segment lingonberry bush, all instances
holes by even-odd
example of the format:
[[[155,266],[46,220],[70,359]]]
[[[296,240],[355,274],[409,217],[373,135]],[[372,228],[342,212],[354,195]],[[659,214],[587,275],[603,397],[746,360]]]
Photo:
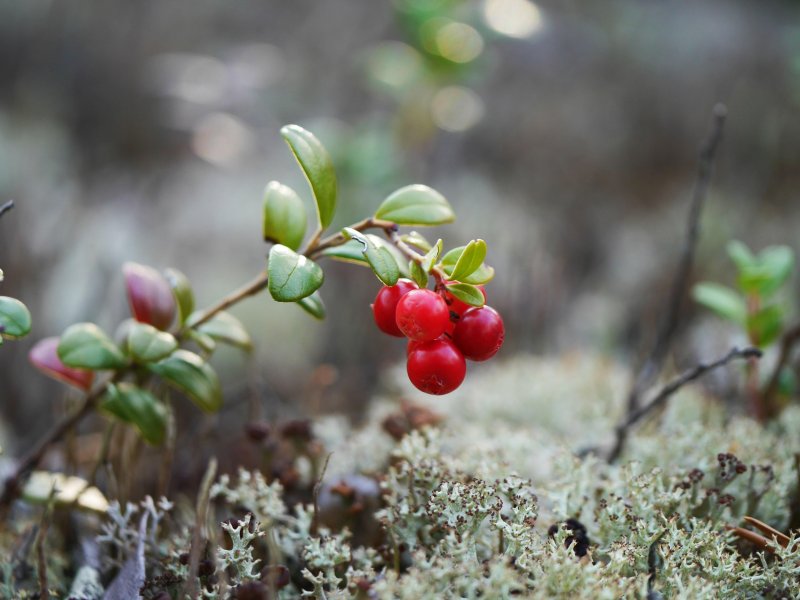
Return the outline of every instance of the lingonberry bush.
[[[782,340],[780,353],[773,369],[762,382],[758,361],[749,362],[747,368],[748,390],[753,415],[762,420],[775,417],[785,406],[796,390],[797,384],[792,370],[787,364],[791,348],[796,338],[800,337],[800,324],[788,328],[786,323],[790,314],[791,305],[787,301],[785,288],[793,271],[795,262],[793,250],[787,246],[768,246],[755,255],[743,242],[733,241],[727,245],[727,252],[736,269],[736,290],[715,282],[701,282],[694,286],[693,293],[695,300],[741,328],[752,345],[759,348],[766,348]]]
[[[190,399],[204,412],[218,412],[223,402],[218,376],[208,361],[219,343],[249,349],[252,341],[243,324],[225,310],[240,301],[266,290],[275,301],[295,303],[318,319],[325,318],[325,307],[319,291],[325,279],[320,260],[327,258],[367,265],[383,285],[373,308],[377,325],[389,335],[405,335],[419,344],[408,355],[408,377],[420,390],[433,394],[446,394],[460,385],[466,373],[465,358],[484,361],[498,350],[503,338],[502,320],[494,310],[486,307],[483,287],[495,273],[485,262],[487,246],[480,238],[444,253],[442,239],[432,244],[416,231],[401,232],[401,227],[439,226],[456,219],[452,207],[440,193],[424,185],[409,185],[390,194],[371,216],[326,236],[337,208],[337,179],[329,153],[312,133],[296,125],[287,125],[280,131],[308,181],[316,209],[316,228],[308,235],[305,203],[294,189],[273,180],[265,188],[263,208],[263,237],[270,245],[265,271],[209,308],[196,310],[194,293],[187,277],[175,268],[161,272],[149,266],[127,262],[122,268],[131,315],[112,337],[94,323],[78,323],[67,328],[60,336],[42,339],[30,350],[30,361],[44,373],[86,393],[82,407],[58,426],[18,467],[5,486],[6,499],[13,497],[28,472],[36,466],[47,444],[59,438],[84,417],[98,409],[111,420],[135,427],[146,442],[160,445],[167,438],[170,408],[167,389],[171,388]],[[30,329],[30,316],[19,301],[0,297],[0,322],[4,338],[21,336]]]

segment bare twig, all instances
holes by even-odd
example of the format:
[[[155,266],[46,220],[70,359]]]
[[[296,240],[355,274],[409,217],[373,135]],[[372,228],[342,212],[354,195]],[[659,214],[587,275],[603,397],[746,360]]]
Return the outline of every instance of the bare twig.
[[[628,413],[626,419],[616,427],[616,442],[608,458],[609,462],[614,462],[619,458],[627,438],[630,428],[643,418],[654,410],[664,405],[668,399],[684,385],[701,377],[708,372],[725,365],[735,359],[742,359],[761,358],[762,351],[754,347],[747,347],[743,349],[734,348],[721,358],[711,363],[701,363],[685,371],[667,384],[647,403]]]
[[[309,531],[312,535],[316,535],[319,527],[319,495],[321,488],[323,479],[327,470],[332,453],[329,453],[327,456],[321,472],[313,488],[313,516]]]
[[[691,199],[687,223],[687,231],[678,266],[672,283],[666,315],[661,323],[654,345],[649,355],[637,373],[627,398],[628,411],[634,411],[638,408],[641,396],[653,383],[659,374],[670,349],[674,335],[678,327],[682,303],[686,293],[700,230],[700,217],[710,184],[715,156],[720,142],[727,113],[726,106],[717,103],[712,112],[712,122],[711,129],[700,151],[697,172]]]
[[[5,203],[1,205],[0,206],[0,217],[1,217],[7,212],[11,210],[15,205],[13,200],[10,200]]]
[[[45,548],[45,544],[53,502],[53,496],[56,490],[52,490],[46,507],[43,512],[41,521],[35,543],[35,548],[37,559],[37,571],[39,587],[39,598],[42,600],[49,600],[49,588],[47,572],[47,565]]]
[[[207,525],[210,496],[210,490],[216,476],[217,466],[216,458],[211,458],[203,478],[196,505],[196,520],[193,534],[188,566],[189,572],[184,593],[194,600],[199,595],[197,574],[205,537],[203,532]]]
[[[762,396],[762,402],[768,418],[775,415],[780,407],[776,407],[775,398],[778,390],[780,379],[780,374],[791,358],[792,352],[796,344],[800,343],[800,323],[799,323],[785,332],[781,340],[781,344],[779,356],[771,374]]]

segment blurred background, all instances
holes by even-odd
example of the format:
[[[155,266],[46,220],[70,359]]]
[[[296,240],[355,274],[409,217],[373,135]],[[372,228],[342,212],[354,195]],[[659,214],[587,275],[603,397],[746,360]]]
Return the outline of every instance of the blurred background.
[[[331,152],[339,174],[340,206],[334,226],[346,225],[370,213],[388,193],[407,183],[422,182],[442,191],[456,210],[458,222],[438,232],[449,248],[482,236],[498,275],[488,288],[489,302],[503,314],[509,334],[502,355],[592,350],[632,362],[649,340],[661,314],[681,243],[699,144],[706,134],[715,102],[727,104],[729,117],[704,220],[695,277],[729,281],[733,275],[723,247],[733,237],[758,248],[775,242],[800,247],[800,3],[793,1],[734,2],[508,0],[364,0],[68,2],[0,0],[0,200],[14,199],[17,207],[0,221],[0,265],[6,273],[0,292],[24,300],[34,315],[34,335],[1,348],[0,359],[1,444],[15,453],[28,446],[64,411],[63,387],[40,376],[27,362],[26,352],[37,339],[58,334],[72,322],[92,320],[111,333],[127,312],[120,267],[125,260],[181,269],[193,281],[199,306],[208,305],[264,268],[267,247],[261,239],[262,190],[272,178],[292,186],[311,204],[307,185],[278,132],[281,125],[295,122],[316,133]],[[403,343],[379,334],[368,307],[380,284],[366,269],[328,263],[323,291],[330,317],[317,323],[293,305],[277,305],[264,294],[231,310],[248,325],[257,347],[252,356],[221,349],[214,358],[226,391],[226,407],[219,419],[239,426],[255,413],[270,419],[340,411],[357,417],[374,394],[386,388],[381,374],[404,358]],[[705,312],[687,303],[680,352],[690,357],[731,332],[702,326]]]

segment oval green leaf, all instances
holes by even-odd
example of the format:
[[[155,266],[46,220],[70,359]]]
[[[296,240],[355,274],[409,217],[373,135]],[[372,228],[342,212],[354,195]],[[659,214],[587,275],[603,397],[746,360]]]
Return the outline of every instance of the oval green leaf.
[[[756,346],[762,348],[767,346],[774,342],[779,337],[783,327],[784,309],[778,305],[771,305],[761,309],[747,317],[747,330],[751,343]]]
[[[416,231],[412,231],[408,233],[400,236],[401,240],[423,252],[428,252],[432,247],[431,243],[423,236]]]
[[[164,271],[164,275],[169,284],[178,307],[179,317],[179,324],[183,324],[194,309],[195,303],[194,294],[190,283],[185,274],[178,270],[173,268],[169,268]]]
[[[438,260],[443,249],[443,243],[442,239],[438,239],[435,245],[430,248],[423,258],[420,266],[425,273],[430,273],[434,265]]]
[[[294,250],[298,249],[302,243],[306,232],[307,222],[306,211],[301,199],[293,189],[276,181],[272,181],[267,184],[264,194],[263,221],[263,236],[265,241],[282,244]]]
[[[422,289],[426,288],[428,283],[428,273],[415,261],[409,261],[409,268],[411,279]]]
[[[221,388],[216,372],[199,355],[180,349],[174,352],[171,356],[157,363],[149,364],[148,368],[172,386],[185,394],[203,410],[207,412],[217,412],[222,404]]]
[[[788,280],[794,267],[794,254],[791,248],[784,246],[770,246],[760,252],[753,263],[740,271],[738,279],[738,284],[745,293],[758,295],[764,298],[773,294]]]
[[[223,311],[218,313],[210,320],[202,324],[196,329],[199,333],[207,335],[217,341],[240,348],[249,352],[252,348],[252,341],[249,334],[239,319],[227,312]],[[191,327],[192,319],[191,316],[187,322],[187,326]]]
[[[455,214],[446,199],[437,191],[427,186],[419,184],[414,184],[397,190],[386,198],[376,211],[375,218],[393,222],[400,225],[433,226],[449,223],[455,221]]]
[[[329,154],[322,144],[312,133],[297,125],[291,124],[283,127],[280,132],[301,167],[309,183],[313,193],[320,225],[323,229],[329,226],[333,219],[336,207],[337,193],[337,180],[332,161]]]
[[[154,445],[162,444],[166,434],[168,417],[166,407],[149,392],[129,383],[120,383],[115,385],[108,385],[100,405],[101,409],[125,422],[134,425],[145,441]]]
[[[325,249],[320,254],[340,261],[370,267],[369,263],[363,251],[363,244],[355,240],[351,240],[343,244]],[[402,277],[410,277],[405,258],[403,254],[394,246],[387,241],[380,237],[372,234],[362,234],[378,248],[384,248],[391,254],[395,261]]]
[[[301,308],[314,317],[320,320],[324,319],[326,315],[326,309],[321,297],[317,291],[315,293],[298,301],[297,303]]]
[[[123,353],[99,327],[92,323],[78,323],[67,328],[61,336],[57,351],[60,360],[67,366],[75,368],[96,370],[115,369],[124,368],[128,363]]]
[[[745,325],[747,310],[744,299],[735,291],[722,285],[711,282],[702,282],[695,285],[692,291],[692,295],[695,301],[717,313],[717,314],[742,326]]]
[[[367,262],[378,279],[386,285],[391,286],[395,285],[400,276],[400,270],[394,257],[385,247],[376,245],[373,241],[365,235],[354,229],[347,227],[343,229],[344,234],[357,242],[361,245],[361,250]]]
[[[209,355],[213,353],[216,348],[216,341],[210,336],[193,329],[186,329],[188,337],[198,345],[202,351]]]
[[[448,291],[455,297],[468,305],[476,307],[482,307],[485,303],[485,299],[479,288],[470,284],[462,283],[454,283],[446,286]]]
[[[295,302],[310,295],[323,285],[324,275],[322,270],[315,262],[283,245],[277,244],[271,248],[269,255],[268,272],[268,288],[272,296],[276,301],[285,302]]]
[[[131,324],[128,336],[128,349],[131,356],[137,361],[143,363],[158,361],[170,355],[178,346],[177,340],[170,333],[161,331],[150,325],[143,323],[135,322]]]
[[[484,240],[478,239],[469,242],[459,257],[450,275],[453,280],[459,281],[463,281],[480,268],[485,258],[487,251],[487,246]]]
[[[31,315],[25,304],[14,298],[4,296],[0,296],[0,337],[11,339],[15,339],[23,337],[30,332],[32,325]]]
[[[754,266],[756,262],[756,258],[747,246],[743,243],[737,240],[733,240],[728,243],[726,249],[729,257],[734,263],[739,271],[743,271]]]
[[[486,264],[481,264],[475,271],[468,276],[462,278],[461,282],[475,285],[485,284],[490,281],[494,276],[494,269]],[[458,261],[465,250],[466,246],[460,246],[449,251],[442,257],[441,262],[442,268],[449,277],[451,277]]]

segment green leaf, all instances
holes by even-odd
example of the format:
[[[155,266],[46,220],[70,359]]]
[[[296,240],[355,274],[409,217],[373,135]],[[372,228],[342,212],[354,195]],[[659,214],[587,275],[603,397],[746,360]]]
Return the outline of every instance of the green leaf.
[[[185,394],[203,410],[207,412],[217,412],[222,404],[222,398],[220,385],[216,372],[199,355],[180,349],[174,352],[171,356],[157,363],[147,365],[150,370],[161,377],[169,384]]]
[[[757,295],[763,298],[774,294],[788,279],[794,267],[794,255],[792,249],[786,246],[770,246],[761,251],[755,259],[754,263],[740,271],[738,281],[739,285],[745,293]]]
[[[410,261],[409,266],[410,274],[413,281],[422,289],[426,288],[428,283],[428,275],[422,267],[418,263],[414,261]]]
[[[223,311],[218,313],[210,320],[195,329],[200,333],[209,336],[215,340],[224,343],[249,351],[252,349],[252,341],[250,336],[241,321],[227,312]],[[187,322],[187,326],[191,327],[192,316]]]
[[[337,179],[330,155],[318,139],[310,132],[297,125],[286,125],[281,129],[281,133],[301,167],[311,187],[315,200],[320,225],[323,229],[329,226],[333,219],[336,207],[337,193]]]
[[[210,355],[216,348],[216,341],[210,336],[193,329],[187,329],[187,335],[192,340],[206,353]]]
[[[311,295],[298,301],[297,303],[301,308],[314,317],[320,320],[324,319],[326,315],[326,309],[321,297],[317,291]]]
[[[379,207],[375,214],[376,218],[393,222],[402,225],[427,226],[441,225],[455,220],[455,214],[447,201],[440,193],[425,185],[415,184],[400,189],[388,196]]]
[[[166,436],[168,417],[166,407],[149,392],[129,383],[120,383],[115,385],[109,384],[101,401],[100,408],[126,422],[135,426],[145,441],[154,445],[161,444]]]
[[[482,264],[473,272],[468,276],[464,277],[461,282],[476,285],[484,284],[490,281],[494,276],[494,269],[486,264]],[[466,247],[467,246],[460,246],[449,251],[442,257],[441,262],[442,269],[450,278],[458,262]]]
[[[32,325],[31,314],[25,305],[17,299],[5,296],[0,296],[0,338],[4,338],[15,339],[23,337],[30,332]]]
[[[179,270],[173,268],[169,268],[164,271],[164,275],[169,284],[178,307],[179,317],[179,324],[183,324],[194,309],[195,303],[194,294],[190,283],[187,277]]]
[[[481,267],[485,258],[487,251],[487,246],[484,240],[478,239],[469,242],[459,257],[450,275],[453,280],[462,281],[471,275]]]
[[[320,254],[340,261],[370,267],[369,263],[363,251],[363,244],[353,239],[343,244],[325,249]],[[377,248],[385,248],[392,256],[396,263],[401,276],[408,277],[410,276],[404,255],[394,246],[382,238],[373,234],[364,234],[364,236],[374,244]]]
[[[728,255],[739,271],[743,271],[754,266],[756,263],[756,258],[745,244],[737,240],[733,240],[727,244],[726,248]]]
[[[127,361],[123,353],[99,327],[92,323],[78,323],[67,328],[61,336],[57,351],[60,360],[69,367],[95,370],[114,369],[122,368],[127,365]]]
[[[128,349],[132,357],[139,362],[143,363],[157,361],[162,359],[171,354],[179,346],[174,336],[167,332],[163,332],[148,324],[136,322],[131,324],[128,336]]]
[[[434,265],[438,260],[443,249],[443,243],[442,239],[438,239],[436,243],[424,256],[420,265],[421,269],[426,273],[430,273]]]
[[[293,189],[276,181],[272,181],[265,187],[264,198],[263,221],[263,236],[265,241],[283,244],[296,251],[301,245],[305,235],[307,223],[306,211],[302,201]]]
[[[772,305],[763,308],[747,317],[747,327],[748,335],[752,344],[758,347],[765,347],[769,345],[779,337],[783,327],[784,309],[778,305]]]
[[[268,288],[272,296],[276,301],[285,302],[293,302],[308,296],[321,287],[324,279],[323,271],[316,263],[304,256],[298,254],[286,246],[279,244],[272,247],[269,254],[268,273],[269,278]]]
[[[401,235],[400,239],[412,246],[422,251],[427,253],[432,247],[429,241],[416,231],[412,231],[408,233]]]
[[[485,299],[479,288],[470,284],[462,283],[455,283],[446,286],[447,290],[455,297],[470,306],[481,307],[485,304]]]
[[[725,286],[710,282],[702,282],[695,285],[692,291],[693,298],[699,303],[715,312],[719,315],[744,327],[747,316],[747,310],[745,300],[735,291]]]
[[[361,244],[361,250],[366,260],[375,274],[385,285],[390,286],[395,285],[400,276],[400,270],[394,257],[385,247],[376,245],[370,238],[356,230],[348,227],[344,227],[343,231],[345,235]]]

